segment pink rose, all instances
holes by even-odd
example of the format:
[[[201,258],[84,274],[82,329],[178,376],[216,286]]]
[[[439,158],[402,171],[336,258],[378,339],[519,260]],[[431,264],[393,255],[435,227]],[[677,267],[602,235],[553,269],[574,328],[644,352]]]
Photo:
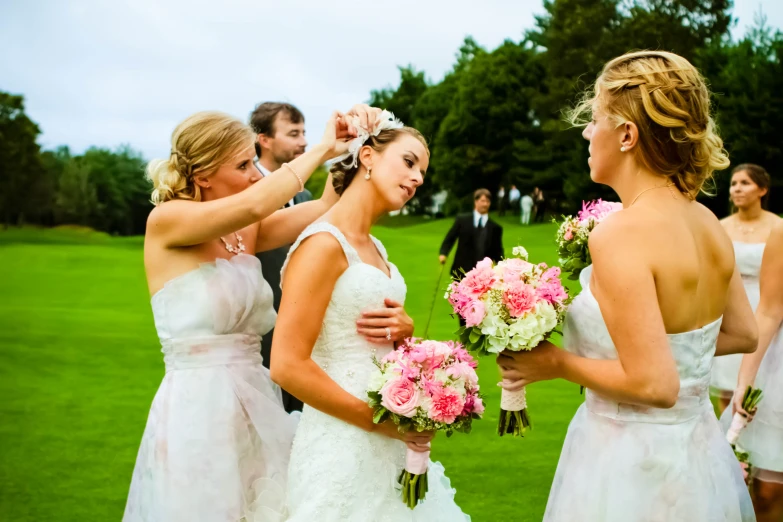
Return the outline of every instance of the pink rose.
[[[547,269],[541,277],[542,280],[547,281],[559,281],[559,277],[561,273],[561,269],[558,267],[552,267]]]
[[[521,279],[522,274],[530,270],[532,264],[522,259],[516,258],[512,258],[504,261],[503,264],[503,278],[504,282],[509,282]]]
[[[454,422],[464,409],[465,401],[461,395],[455,390],[449,387],[445,387],[433,393],[431,409],[428,416],[434,421],[449,424]]]
[[[516,318],[520,317],[534,308],[537,301],[536,293],[532,287],[520,281],[516,281],[508,284],[503,296],[503,300],[509,311],[510,316]]]
[[[452,283],[449,289],[449,295],[448,300],[452,307],[454,312],[461,315],[465,307],[469,304],[472,299],[470,296],[462,292],[458,283]]]
[[[567,297],[567,295],[559,280],[549,282],[545,282],[539,285],[536,289],[536,294],[539,299],[547,301],[553,305],[562,303]]]
[[[381,404],[390,411],[398,415],[405,417],[413,417],[415,414],[420,401],[419,393],[412,381],[404,378],[397,378],[386,382],[380,391],[382,398]]]
[[[455,362],[446,369],[447,375],[454,379],[458,379],[462,378],[470,385],[475,387],[478,383],[478,377],[473,367],[467,362]]]
[[[484,303],[478,300],[473,300],[467,307],[463,309],[463,313],[462,315],[465,321],[467,327],[473,327],[479,325],[483,320],[485,316],[485,308]]]

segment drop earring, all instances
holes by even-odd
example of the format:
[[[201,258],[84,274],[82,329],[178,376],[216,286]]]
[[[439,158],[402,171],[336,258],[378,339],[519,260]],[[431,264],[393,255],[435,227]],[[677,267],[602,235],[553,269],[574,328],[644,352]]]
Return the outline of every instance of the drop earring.
[[[364,177],[365,179],[369,181],[371,178],[371,170],[372,169],[368,168],[367,172]]]

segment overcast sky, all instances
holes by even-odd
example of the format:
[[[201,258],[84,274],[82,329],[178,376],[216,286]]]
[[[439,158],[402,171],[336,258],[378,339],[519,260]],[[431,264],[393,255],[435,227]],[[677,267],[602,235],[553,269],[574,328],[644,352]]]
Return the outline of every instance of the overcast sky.
[[[267,1],[232,0],[214,1],[192,0],[0,0],[0,90],[25,95],[28,115],[44,130],[39,143],[48,148],[67,143],[78,154],[91,145],[112,147],[126,142],[149,158],[167,155],[171,130],[186,116],[200,110],[223,110],[244,120],[257,103],[271,100],[292,102],[304,112],[310,142],[316,142],[331,111],[367,100],[370,90],[395,84],[399,79],[397,65],[412,64],[436,81],[453,65],[454,55],[465,36],[470,34],[483,46],[491,50],[507,38],[519,40],[525,29],[533,27],[533,16],[542,12],[542,0],[397,0],[393,2],[289,0]],[[735,0],[734,16],[739,20],[732,34],[741,36],[760,8],[767,14],[769,26],[783,28],[783,2],[779,0]]]

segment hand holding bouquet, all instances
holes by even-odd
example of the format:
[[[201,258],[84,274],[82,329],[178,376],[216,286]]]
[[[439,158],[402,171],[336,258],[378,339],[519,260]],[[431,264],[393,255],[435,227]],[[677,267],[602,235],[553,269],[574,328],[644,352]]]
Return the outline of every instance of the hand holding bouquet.
[[[569,297],[559,278],[561,269],[555,267],[549,268],[545,263],[533,264],[527,261],[528,255],[524,248],[518,246],[513,249],[514,257],[506,259],[495,264],[488,258],[481,261],[460,280],[453,280],[445,296],[453,307],[454,312],[464,319],[465,327],[460,330],[461,341],[469,350],[484,354],[497,354],[505,350],[517,351],[534,349],[539,343],[547,338],[563,320]],[[501,436],[506,433],[521,437],[530,423],[526,408],[525,388],[515,392],[503,390],[501,397],[501,411],[498,432]]]
[[[577,280],[581,271],[592,263],[588,245],[589,234],[601,221],[611,214],[623,208],[621,203],[607,202],[599,199],[591,202],[583,202],[582,210],[578,212],[576,217],[572,216],[566,216],[560,225],[556,237],[558,248],[559,262],[564,272],[570,273],[569,279]]]
[[[380,423],[391,419],[402,433],[412,429],[419,431],[444,431],[448,437],[455,431],[469,433],[473,419],[480,419],[485,407],[479,394],[478,377],[475,370],[477,364],[473,357],[458,343],[413,339],[407,339],[403,344],[377,362],[378,371],[371,380],[368,392],[369,404],[374,410],[374,423]],[[429,452],[418,452],[408,449],[406,456],[406,465],[399,479],[402,489],[402,499],[411,510],[426,496]]]

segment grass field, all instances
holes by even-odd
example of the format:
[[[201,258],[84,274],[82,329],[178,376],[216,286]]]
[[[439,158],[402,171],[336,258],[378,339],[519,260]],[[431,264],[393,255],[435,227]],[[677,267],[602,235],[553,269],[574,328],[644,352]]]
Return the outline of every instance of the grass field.
[[[134,461],[152,398],[164,373],[160,348],[155,334],[142,265],[142,238],[115,238],[75,228],[51,230],[11,229],[0,233],[0,419],[0,521],[120,521]],[[443,462],[457,494],[458,504],[477,521],[540,521],[569,420],[582,400],[577,386],[563,382],[538,383],[529,389],[528,401],[535,428],[525,440],[496,437],[495,433],[499,403],[496,368],[492,359],[481,360],[480,376],[488,407],[485,420],[476,424],[472,434],[436,438],[432,457]],[[438,276],[437,251],[451,221],[414,222],[408,226],[379,226],[375,230],[409,285],[406,307],[417,323],[417,334],[422,335],[433,295],[437,301],[429,337],[449,339],[456,327],[443,296],[445,278],[436,292]],[[510,217],[502,220],[506,250],[523,243],[535,261],[555,262],[554,227],[550,224],[521,228]]]

